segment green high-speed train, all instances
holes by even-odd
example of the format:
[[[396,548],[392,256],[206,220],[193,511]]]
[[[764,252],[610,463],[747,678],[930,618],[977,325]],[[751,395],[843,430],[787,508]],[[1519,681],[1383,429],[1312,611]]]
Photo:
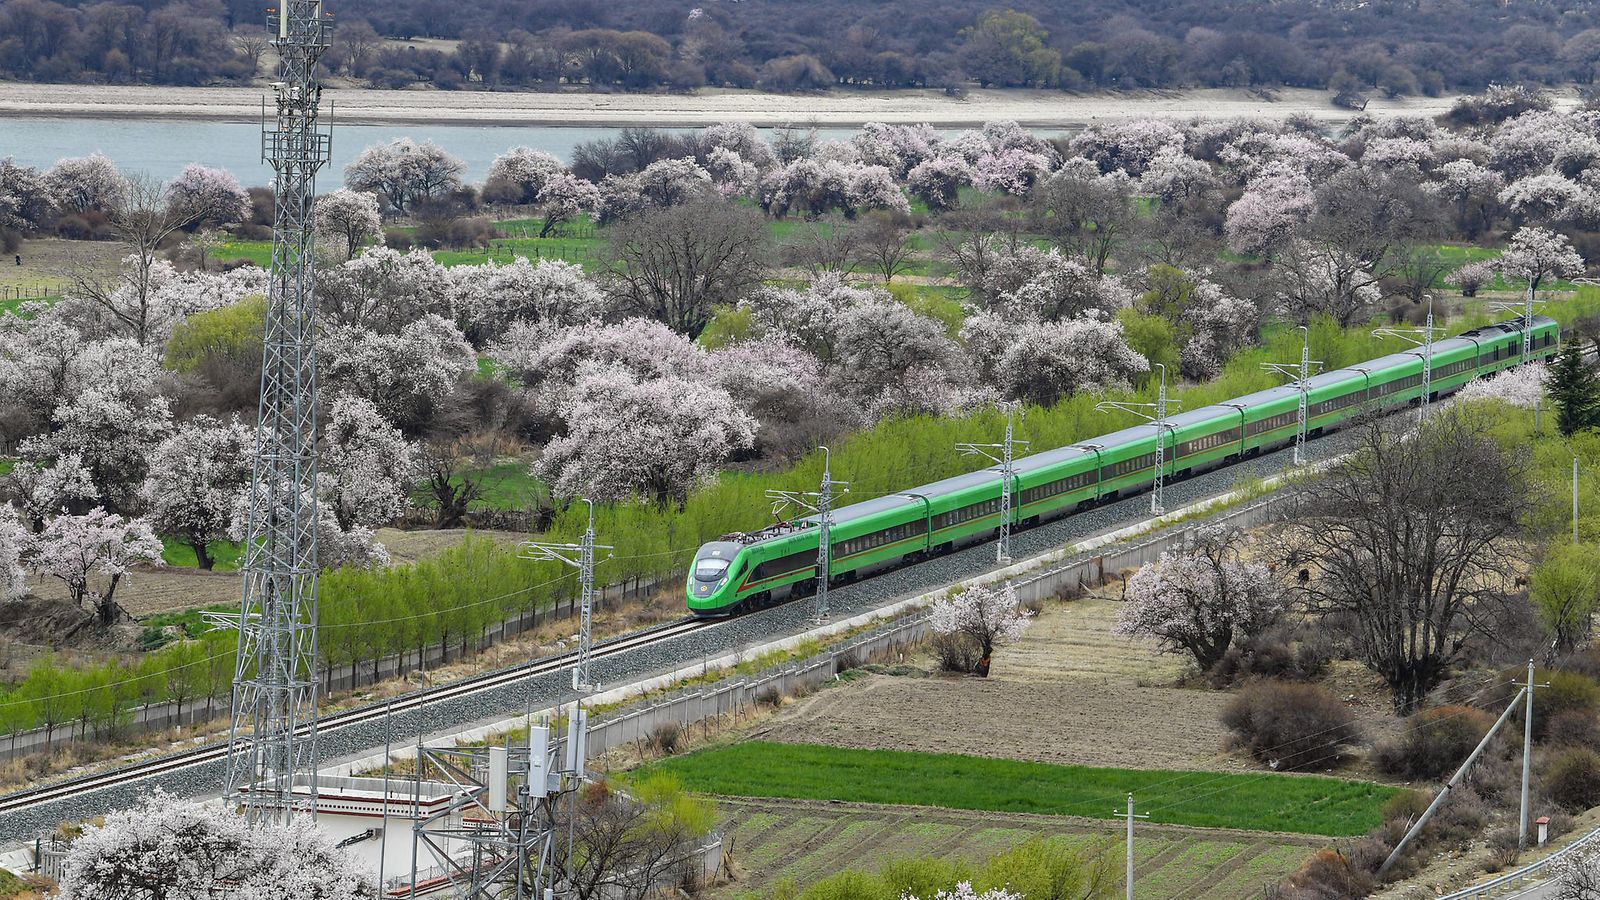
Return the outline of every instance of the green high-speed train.
[[[1003,474],[996,466],[839,508],[832,514],[829,584],[994,538],[998,530]],[[730,534],[699,548],[687,580],[687,605],[692,614],[716,617],[813,593],[817,585],[819,523],[814,515],[753,532]],[[1158,435],[1153,425],[1140,425],[1013,461],[1013,527],[1024,528],[1104,502],[1148,490],[1152,486]],[[1293,443],[1298,430],[1299,390],[1286,385],[1169,417],[1164,439],[1164,478],[1178,479]],[[1421,402],[1423,350],[1415,349],[1313,376],[1308,394],[1308,434],[1313,437],[1341,426],[1365,412],[1388,410]],[[1469,381],[1521,364],[1524,320],[1520,317],[1434,342],[1430,399],[1450,395]],[[1559,326],[1553,319],[1533,317],[1530,359],[1545,360],[1558,351]]]

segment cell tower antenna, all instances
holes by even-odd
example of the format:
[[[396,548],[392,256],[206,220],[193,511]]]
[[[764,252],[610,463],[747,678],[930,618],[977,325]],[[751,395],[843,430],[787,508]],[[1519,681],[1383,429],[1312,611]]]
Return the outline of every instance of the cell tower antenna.
[[[281,7],[271,10],[276,35],[272,43],[280,58],[278,79],[273,83],[275,119],[263,127],[262,156],[274,168],[274,223],[250,509],[247,522],[242,601],[238,618],[239,640],[224,794],[254,823],[283,822],[300,809],[315,814],[317,765],[317,630],[316,371],[314,337],[316,304],[312,215],[316,172],[330,159],[331,137],[327,124],[318,122],[321,89],[313,72],[328,44],[330,24],[320,0],[279,0]]]
[[[997,562],[1003,564],[1011,561],[1010,542],[1013,515],[1012,510],[1015,481],[1014,448],[1018,446],[1028,447],[1029,441],[1014,441],[1014,420],[1022,405],[1014,401],[997,402],[997,408],[1007,416],[1003,443],[958,443],[956,448],[966,455],[980,455],[997,464],[1002,474],[1002,489],[1000,501],[1000,521],[997,538]]]

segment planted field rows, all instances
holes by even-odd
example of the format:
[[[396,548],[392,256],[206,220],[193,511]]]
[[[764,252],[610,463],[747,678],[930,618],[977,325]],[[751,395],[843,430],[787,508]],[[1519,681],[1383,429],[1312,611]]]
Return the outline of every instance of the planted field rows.
[[[752,741],[709,749],[655,764],[655,768],[677,775],[689,790],[727,796],[898,804],[953,809],[1101,817],[1132,791],[1154,823],[1330,836],[1360,835],[1381,823],[1380,808],[1397,790],[1371,783],[1315,776],[1162,771],[1066,766],[949,754],[855,749]]]
[[[1086,847],[1103,843],[1120,853],[1120,824],[1109,819],[1104,825],[1044,816],[802,801],[722,800],[724,843],[743,878],[716,891],[719,897],[769,896],[774,886],[787,880],[802,888],[846,868],[871,872],[894,859],[931,856],[964,859],[975,864],[1035,837],[1058,837]],[[1265,884],[1276,883],[1324,842],[1294,835],[1256,835],[1141,825],[1135,839],[1137,897],[1146,898],[1202,897],[1229,900],[1259,897]]]

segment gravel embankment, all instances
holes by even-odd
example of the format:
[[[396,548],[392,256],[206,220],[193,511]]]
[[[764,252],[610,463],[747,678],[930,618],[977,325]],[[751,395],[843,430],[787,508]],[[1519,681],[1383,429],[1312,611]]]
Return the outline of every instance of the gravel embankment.
[[[595,678],[602,686],[613,687],[693,664],[694,660],[721,655],[808,629],[813,605],[801,601],[733,619],[717,626],[594,661]],[[419,732],[428,738],[507,717],[529,707],[548,708],[571,697],[569,670],[561,670],[395,715],[389,720],[395,745],[414,744]],[[66,820],[87,818],[141,799],[157,786],[182,797],[216,795],[223,777],[222,762],[214,762],[0,814],[0,842],[26,841]],[[993,544],[987,543],[829,591],[830,607],[835,618],[860,613],[987,571],[995,565]],[[1149,497],[1138,495],[1013,535],[1013,556],[1019,560],[1149,518]],[[1265,476],[1281,472],[1291,456],[1287,449],[1165,486],[1164,494],[1169,511],[1227,491],[1244,474]],[[323,731],[319,738],[322,757],[329,762],[380,752],[386,740],[382,720]],[[1306,452],[1311,461],[1347,451],[1355,435],[1344,431],[1309,443]]]

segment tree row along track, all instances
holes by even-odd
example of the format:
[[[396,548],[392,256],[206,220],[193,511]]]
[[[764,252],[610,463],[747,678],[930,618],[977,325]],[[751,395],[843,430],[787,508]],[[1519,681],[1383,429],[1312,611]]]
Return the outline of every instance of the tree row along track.
[[[574,654],[566,653],[398,697],[388,702],[332,714],[319,721],[317,742],[324,766],[379,752],[388,739],[398,746],[496,721],[530,708],[538,712],[572,699],[570,668]],[[0,842],[27,841],[65,821],[92,817],[137,802],[158,786],[178,796],[217,795],[224,775],[225,744],[219,743],[0,797]],[[611,639],[595,646],[592,667],[597,682],[606,688],[624,685],[809,629],[814,605],[804,599],[726,620],[682,620]],[[836,619],[868,612],[996,569],[992,541],[829,590],[830,610]],[[1138,494],[1013,534],[1013,556],[1020,562],[1089,538],[1150,520],[1148,494]],[[1287,448],[1165,485],[1167,508],[1176,509],[1226,493],[1241,476],[1264,477],[1280,473],[1291,463],[1292,451]],[[1308,463],[1339,456],[1352,445],[1353,434],[1346,430],[1307,443]]]

